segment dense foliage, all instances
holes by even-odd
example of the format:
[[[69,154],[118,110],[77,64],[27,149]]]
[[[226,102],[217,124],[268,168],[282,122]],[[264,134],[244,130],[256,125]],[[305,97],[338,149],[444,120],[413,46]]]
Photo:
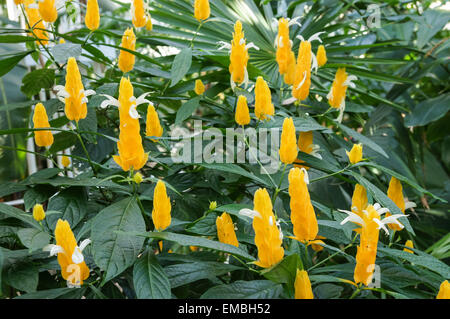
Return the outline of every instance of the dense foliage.
[[[49,44],[43,45],[42,27],[27,28],[22,14],[30,0],[18,5],[22,24],[3,15],[0,39],[0,182],[0,253],[0,296],[8,298],[216,298],[307,298],[310,281],[314,298],[435,298],[443,282],[450,278],[449,258],[450,138],[448,131],[450,100],[449,83],[449,14],[430,1],[376,1],[210,0],[210,18],[198,21],[194,16],[194,0],[146,0],[148,13],[140,23],[130,15],[140,9],[128,1],[100,1],[100,26],[95,27],[95,11],[85,27],[86,1],[60,1],[56,21],[44,24]],[[267,174],[265,162],[222,162],[200,157],[189,163],[175,162],[171,153],[180,139],[170,136],[176,126],[185,128],[194,147],[194,130],[216,128],[214,138],[200,140],[204,149],[228,128],[239,128],[235,116],[239,96],[245,96],[252,120],[248,125],[244,113],[238,116],[247,129],[278,131],[277,141],[268,141],[271,146],[285,143],[280,162],[276,146],[276,169]],[[310,73],[310,89],[306,99],[292,100],[292,86],[285,84],[277,62],[278,18],[298,18],[288,29],[296,59],[301,42],[319,32],[321,41],[310,41],[314,55],[323,44],[328,62]],[[248,86],[230,83],[230,53],[220,40],[229,45],[239,19],[246,42],[258,47],[248,47]],[[329,105],[329,93],[338,70],[344,68],[354,85],[348,85],[342,121],[337,110]],[[364,248],[374,244],[375,286],[357,280]],[[404,229],[375,224],[363,210],[375,215],[376,203],[389,210],[387,215],[406,214],[398,219]],[[68,288],[65,255],[67,251],[81,270],[83,284],[78,288]],[[344,221],[354,209],[356,189],[368,197],[360,213],[367,227]],[[256,119],[255,97],[257,89],[273,103],[274,115]],[[86,96],[86,115],[68,110],[69,88]],[[316,151],[301,148],[294,163],[289,158],[298,138],[311,134]],[[318,233],[300,240],[301,224],[314,225],[317,217]],[[29,175],[26,154],[35,154],[39,169]],[[297,223],[292,216],[296,210],[308,212]],[[362,161],[356,150],[347,156],[355,145],[362,144]],[[418,206],[407,210],[399,204],[410,201]],[[260,244],[264,238],[270,238],[270,249]],[[232,58],[231,63],[242,63],[241,56]],[[23,204],[11,204],[11,200],[23,199]],[[404,250],[409,239],[414,246]],[[138,103],[134,111],[132,95]],[[257,224],[267,217],[267,225]],[[294,165],[304,168],[294,172]]]

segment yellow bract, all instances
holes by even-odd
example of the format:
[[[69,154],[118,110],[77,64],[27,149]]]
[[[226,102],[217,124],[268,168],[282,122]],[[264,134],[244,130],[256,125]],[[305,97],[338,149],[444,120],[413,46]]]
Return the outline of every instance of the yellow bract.
[[[56,21],[57,17],[58,16],[56,7],[55,0],[39,0],[39,12],[43,20],[46,22],[52,23]]]
[[[159,180],[156,186],[154,191],[153,204],[152,219],[156,230],[161,231],[165,229],[170,225],[171,221],[171,207],[170,198],[167,196],[166,187],[163,181]]]
[[[135,173],[133,177],[133,181],[137,184],[139,184],[143,181],[143,177],[141,173],[137,172],[138,173]]]
[[[34,0],[25,0],[24,5],[28,23],[28,28],[32,29],[32,32],[29,33],[30,36],[36,36],[39,41],[36,41],[37,44],[48,45],[48,36],[45,30],[44,22],[40,15],[39,10],[35,8],[36,4]]]
[[[241,94],[238,98],[235,115],[235,120],[238,125],[245,125],[249,124],[251,119],[250,118],[249,110],[246,97],[242,95]]]
[[[361,185],[356,183],[352,198],[351,211],[352,211],[361,217],[363,217],[363,210],[365,210],[368,204],[367,192],[365,188]]]
[[[33,208],[33,218],[37,221],[41,221],[45,219],[45,212],[42,205],[40,204],[35,204]]]
[[[347,79],[348,75],[346,72],[345,68],[338,68],[332,86],[329,97],[328,96],[328,101],[331,107],[336,108],[342,108],[345,103],[345,99],[347,87],[348,87],[345,83]]]
[[[69,281],[74,285],[82,285],[84,280],[86,280],[89,276],[89,269],[84,261],[80,263],[76,264],[72,257],[77,247],[77,242],[68,222],[64,220],[59,219],[56,225],[55,232],[56,245],[60,246],[64,250],[58,253],[57,259],[59,264],[61,268],[61,273],[63,278]]]
[[[311,83],[311,60],[312,56],[311,47],[311,43],[307,41],[302,41],[300,44],[295,73],[295,80],[293,84],[292,93],[293,97],[300,101],[304,100],[308,97]]]
[[[405,201],[403,195],[402,186],[400,181],[394,177],[391,177],[387,193],[387,195],[397,206],[401,211],[403,214],[405,211]],[[388,227],[393,230],[399,231],[402,229],[399,225],[393,224],[389,224]],[[391,215],[388,211],[385,216],[389,217]]]
[[[144,27],[147,23],[147,16],[145,10],[144,4],[144,0],[133,0],[131,5],[132,21],[133,25],[137,28]]]
[[[298,140],[298,147],[299,151],[309,154],[313,153],[313,133],[312,131],[308,131],[306,132],[300,132]],[[300,165],[302,163],[304,163],[304,161],[299,159],[297,159],[293,162],[298,164],[294,164],[295,167],[303,168],[307,170],[310,168],[308,166]]]
[[[45,108],[42,103],[39,103],[35,106],[33,118],[34,128],[49,128],[50,126]],[[35,141],[36,145],[43,147],[52,146],[54,139],[52,133],[48,130],[39,130],[34,132],[35,136]]]
[[[246,46],[246,42],[244,38],[244,33],[242,30],[242,23],[238,20],[235,24],[234,28],[233,39],[231,43],[230,61],[229,70],[233,82],[240,84],[245,80],[247,72],[247,65],[249,57]]]
[[[200,79],[197,79],[195,82],[195,88],[194,90],[197,95],[200,95],[204,93],[205,91],[205,87],[203,83]]]
[[[298,151],[297,145],[296,130],[292,118],[285,118],[283,123],[280,146],[279,153],[281,162],[285,164],[291,164],[297,159]]]
[[[131,53],[124,50],[120,50],[118,61],[119,68],[122,72],[126,73],[132,70],[134,66],[135,62],[135,55]],[[121,44],[120,46],[131,51],[135,51],[135,47],[136,39],[132,27],[125,30],[123,35]]]
[[[98,29],[100,22],[100,17],[99,8],[97,0],[88,0],[87,2],[87,6],[85,20],[85,24],[88,29],[92,31]]]
[[[217,233],[219,241],[223,243],[232,245],[238,247],[239,245],[235,232],[234,225],[230,216],[228,213],[224,212],[222,215],[217,217],[216,220]]]
[[[292,50],[289,54],[288,65],[287,71],[284,75],[284,80],[285,84],[289,85],[293,85],[293,84],[295,80],[296,62],[295,55],[293,51]]]
[[[283,75],[288,73],[289,62],[291,55],[291,49],[292,45],[289,36],[289,21],[284,18],[280,18],[278,22],[278,34],[276,38],[276,45],[277,49],[276,54],[276,60],[278,64],[279,68],[279,73]]]
[[[413,244],[412,240],[407,240],[405,244],[405,246],[410,248],[414,248],[414,244]],[[408,252],[414,254],[414,251],[410,250],[411,249],[404,248],[403,251]]]
[[[210,9],[209,0],[195,0],[194,5],[194,16],[196,19],[200,21],[208,19],[210,15]]]
[[[324,46],[322,45],[321,44],[318,48],[317,55],[316,55],[319,68],[320,67],[326,64],[327,60],[326,51]]]
[[[69,120],[75,120],[77,123],[80,119],[84,119],[87,115],[87,105],[84,99],[85,98],[84,89],[82,82],[81,77],[76,60],[72,56],[68,60],[66,70],[66,81],[65,90],[68,95],[64,98],[65,104],[65,114]]]
[[[379,234],[379,225],[373,220],[376,219],[380,220],[380,216],[373,206],[369,205],[366,209],[367,213],[361,215],[364,222],[364,224],[360,232],[360,244],[357,248],[356,261],[357,263],[354,272],[354,279],[356,284],[361,282],[368,286],[372,279],[375,264]]]
[[[65,155],[63,155],[61,161],[61,165],[62,163],[63,167],[68,167],[70,165],[71,161],[69,157]]]
[[[144,153],[144,151],[140,134],[140,126],[138,118],[134,118],[130,116],[130,108],[135,107],[136,102],[132,101],[133,93],[133,87],[129,79],[123,77],[121,80],[119,90],[119,108],[120,130],[119,140],[117,143],[119,156],[113,156],[114,161],[125,171],[129,171],[132,167],[136,171],[142,168],[148,160],[148,153]]]
[[[146,136],[148,136],[161,137],[163,133],[163,129],[160,123],[159,119],[158,114],[152,104],[149,104],[147,109],[146,128]],[[153,142],[156,142],[156,140],[152,139]]]
[[[266,189],[260,189],[255,192],[254,199],[254,211],[258,212],[260,216],[255,216],[253,219],[253,228],[255,232],[255,244],[258,249],[258,260],[255,264],[264,268],[268,268],[273,266],[281,261],[284,255],[284,250],[282,246],[282,236],[276,224],[275,217],[273,213],[271,200]]]
[[[270,89],[267,84],[261,76],[258,76],[255,86],[255,116],[260,120],[266,120],[270,119],[266,116],[274,116],[274,106],[271,99],[271,93]]]
[[[362,159],[362,148],[363,148],[362,144],[354,144],[350,152],[346,151],[346,153],[348,157],[351,164],[355,164],[361,161]]]
[[[295,299],[314,299],[314,295],[313,294],[309,277],[307,271],[297,269],[296,277],[294,285],[295,289]]]
[[[315,240],[318,233],[318,225],[316,216],[311,202],[309,193],[305,179],[306,172],[304,170],[297,168],[292,168],[288,174],[289,185],[290,205],[291,213],[290,217],[293,225],[293,232],[296,239],[302,242]]]
[[[441,283],[440,288],[440,289],[437,296],[436,295],[436,299],[450,299],[450,284],[447,279],[445,281]]]

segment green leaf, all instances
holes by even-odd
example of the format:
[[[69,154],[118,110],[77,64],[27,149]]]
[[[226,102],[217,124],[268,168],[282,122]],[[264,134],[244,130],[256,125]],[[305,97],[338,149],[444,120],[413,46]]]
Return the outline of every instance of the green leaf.
[[[48,204],[47,210],[57,211],[63,214],[57,214],[51,215],[46,218],[48,224],[51,229],[55,227],[58,219],[67,220],[69,223],[72,229],[75,228],[85,215],[87,211],[86,203],[87,199],[86,189],[81,187],[72,187],[60,192],[58,195],[51,198]]]
[[[94,262],[103,270],[107,272],[106,273],[103,283],[117,276],[134,263],[144,243],[144,239],[134,236],[126,235],[135,232],[145,232],[145,222],[134,196],[130,198],[126,198],[107,207],[100,211],[93,219],[91,229],[91,237]]]
[[[24,58],[31,53],[35,51],[31,50],[29,51],[12,54],[8,54],[2,55],[0,57],[0,77],[1,77],[6,74],[10,71]]]
[[[66,42],[66,43],[57,44],[50,49],[50,51],[57,62],[62,64],[67,62],[67,61],[69,57],[74,57],[76,60],[80,56],[82,52],[82,48],[80,44],[78,44]]]
[[[406,260],[413,264],[424,267],[435,272],[439,274],[444,278],[450,278],[450,267],[441,261],[434,257],[425,253],[416,250],[418,255],[403,251],[384,247],[379,247],[378,251],[384,254]]]
[[[2,213],[10,217],[12,217],[21,220],[31,226],[35,228],[40,230],[41,228],[39,224],[33,219],[31,214],[28,214],[17,208],[1,203],[0,204],[0,213]]]
[[[34,292],[21,295],[22,296],[15,297],[15,299],[55,299],[71,292],[73,292],[74,288],[56,288],[54,289],[42,290]],[[82,288],[79,289],[83,289],[83,286]]]
[[[282,290],[282,286],[271,281],[265,280],[243,281],[239,280],[227,285],[226,284],[213,287],[206,291],[200,298],[203,299],[275,299],[281,294]]]
[[[40,230],[33,228],[21,228],[17,233],[18,236],[23,245],[28,248],[32,251],[36,250],[41,249],[48,244],[49,244],[51,238],[49,234]]]
[[[340,297],[342,292],[344,288],[340,286],[328,283],[324,283],[317,286],[313,290],[315,298],[320,299],[336,299]]]
[[[389,158],[388,154],[377,144],[374,142],[369,138],[357,132],[356,131],[341,124],[337,124],[346,134],[355,139],[359,142],[363,144],[363,146],[366,146],[370,148],[376,152],[387,158]]]
[[[266,278],[276,283],[282,284],[286,284],[289,292],[292,297],[294,293],[294,286],[297,270],[298,269],[303,269],[302,262],[298,254],[293,254],[288,256],[287,256],[279,263],[275,267],[264,270],[260,273]]]
[[[178,125],[191,116],[192,114],[197,108],[199,106],[200,96],[198,96],[189,100],[182,105],[177,112],[175,121],[175,125]]]
[[[52,87],[54,83],[55,77],[55,69],[38,69],[33,71],[32,71],[24,76],[22,80],[22,84],[21,91],[29,97],[36,95],[43,89],[48,89]]]
[[[157,260],[153,254],[147,251],[136,262],[133,269],[133,281],[137,299],[171,299],[171,286],[164,269],[159,264]]]
[[[36,266],[29,262],[21,262],[17,264],[14,264],[7,270],[7,274],[4,279],[5,283],[21,291],[30,292],[36,291],[38,283],[38,278],[39,270]]]
[[[53,154],[66,149],[74,145],[78,140],[76,135],[71,132],[67,132],[65,131],[54,135],[54,141],[49,150]]]
[[[172,87],[176,85],[185,75],[189,70],[192,62],[192,50],[189,46],[189,48],[185,48],[182,50],[176,55],[172,64],[171,73],[171,83],[170,87]]]
[[[439,119],[445,115],[450,109],[450,94],[446,93],[448,94],[441,95],[437,97],[426,100],[416,105],[409,115],[408,113],[405,118],[405,126],[423,126],[428,124]]]
[[[40,204],[48,200],[56,191],[57,190],[53,187],[48,185],[41,185],[41,186],[28,189],[25,193],[23,198],[24,200],[25,210],[28,211],[36,204]]]
[[[242,249],[231,245],[199,237],[180,234],[173,233],[169,232],[150,232],[146,233],[129,233],[129,235],[146,237],[153,238],[157,238],[162,240],[166,240],[176,242],[183,246],[194,246],[212,249],[220,251],[241,257],[247,260],[255,261],[255,259],[250,255]]]
[[[182,263],[166,266],[164,269],[170,281],[171,287],[174,288],[192,283],[202,279],[214,279],[215,277],[223,275],[229,272],[244,268],[237,266],[218,262],[208,261],[200,261],[196,262]]]
[[[235,164],[227,163],[210,163],[212,164],[204,163],[199,163],[199,165],[209,169],[222,171],[224,172],[231,173],[247,177],[259,183],[267,186],[272,187],[273,185],[268,184],[268,182],[258,177],[247,171],[241,167]]]

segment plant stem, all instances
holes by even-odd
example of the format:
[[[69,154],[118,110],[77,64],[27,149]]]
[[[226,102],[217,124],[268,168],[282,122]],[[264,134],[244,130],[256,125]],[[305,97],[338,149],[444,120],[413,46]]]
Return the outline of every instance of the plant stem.
[[[88,152],[83,141],[80,133],[78,121],[75,121],[76,125],[76,134],[85,153],[88,161],[92,169],[94,176],[97,177],[97,173],[94,165],[93,162],[92,162]]]

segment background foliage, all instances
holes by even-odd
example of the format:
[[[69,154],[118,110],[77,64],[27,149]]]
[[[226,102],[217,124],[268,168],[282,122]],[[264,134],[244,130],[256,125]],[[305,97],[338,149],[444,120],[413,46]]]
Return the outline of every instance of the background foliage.
[[[449,31],[445,29],[450,13],[431,6],[433,1],[299,1],[211,0],[211,19],[198,30],[199,23],[193,16],[193,1],[150,0],[153,31],[137,30],[136,66],[129,75],[138,97],[142,92],[151,92],[148,98],[155,103],[164,128],[164,136],[157,144],[145,138],[144,149],[150,152],[149,162],[141,171],[146,179],[136,191],[116,175],[128,176],[113,162],[118,134],[118,112],[115,108],[100,109],[101,93],[116,96],[121,75],[116,60],[123,30],[131,25],[129,4],[115,1],[102,5],[101,27],[91,35],[84,25],[63,33],[56,30],[67,13],[61,9],[54,29],[49,30],[51,43],[46,51],[37,46],[18,24],[2,15],[0,42],[0,87],[2,92],[0,110],[0,196],[4,202],[22,197],[25,204],[15,207],[0,203],[0,293],[7,298],[166,298],[292,298],[295,270],[301,266],[308,270],[316,298],[350,298],[355,287],[337,279],[352,280],[357,243],[350,225],[338,225],[345,216],[336,209],[349,209],[354,185],[357,181],[368,189],[370,198],[395,212],[399,210],[385,195],[389,180],[393,175],[402,181],[405,196],[419,205],[409,216],[406,229],[389,236],[380,235],[377,262],[381,268],[381,288],[360,291],[357,298],[435,298],[441,282],[450,277],[449,259],[450,139],[448,128],[450,102],[449,83]],[[305,154],[299,154],[311,168],[309,189],[319,221],[319,234],[327,238],[325,250],[318,252],[306,250],[300,242],[284,238],[285,259],[273,269],[266,271],[245,263],[255,259],[254,235],[249,218],[237,215],[240,208],[251,207],[255,189],[265,186],[272,195],[276,187],[266,175],[260,175],[258,164],[176,164],[171,161],[167,132],[174,123],[191,128],[193,119],[202,119],[204,127],[235,128],[234,111],[237,93],[246,94],[252,104],[252,94],[229,89],[228,52],[218,49],[217,41],[231,41],[233,23],[238,19],[242,21],[247,42],[254,42],[261,50],[250,50],[249,73],[252,82],[261,74],[271,87],[276,116],[264,126],[281,128],[284,116],[293,116],[298,131],[313,130],[315,143],[321,146],[322,161]],[[69,122],[62,112],[64,104],[53,98],[43,101],[55,130],[55,142],[49,150],[37,149],[40,171],[27,177],[26,141],[33,138],[31,106],[40,100],[39,93],[65,81],[64,63],[70,55],[78,58],[86,89],[94,89],[98,93],[89,99],[89,116],[80,122],[81,135],[93,162],[99,168],[94,174],[76,136],[64,126]],[[290,93],[278,73],[273,44],[277,31],[272,18],[300,16],[301,27],[290,27],[296,55],[299,44],[296,34],[306,38],[321,30],[329,62],[312,76],[312,88],[309,98],[300,106],[280,104]],[[57,260],[40,249],[50,241],[57,218],[68,219],[78,239],[91,238],[93,242],[84,252],[91,274],[81,289],[69,289],[60,275]],[[342,66],[358,77],[356,89],[348,88],[346,113],[342,125],[334,122],[336,114],[327,112],[326,96],[337,68]],[[165,179],[173,205],[171,226],[163,233],[152,232],[151,213],[155,178]],[[223,211],[230,213],[237,226],[238,248],[218,243],[214,219]],[[292,234],[286,177],[274,206],[285,236]],[[47,168],[46,159],[69,147],[78,176],[68,178],[60,168]],[[345,153],[355,141],[364,144],[364,157],[369,159],[349,169]],[[45,203],[47,214],[44,232],[32,218],[30,212],[34,203]],[[369,28],[367,6],[374,2],[381,7],[381,28]],[[198,98],[193,91],[195,79],[200,79],[208,86],[204,96]],[[414,240],[414,255],[402,251],[406,239]],[[24,67],[24,59],[34,59],[36,66]],[[209,210],[209,201],[217,201],[218,208]],[[282,177],[280,171],[270,177],[276,182]],[[163,240],[163,252],[158,251],[159,240]],[[232,255],[227,265],[225,252]],[[137,111],[146,114],[142,104]],[[66,44],[57,44],[62,37]],[[190,246],[200,247],[192,252]]]

